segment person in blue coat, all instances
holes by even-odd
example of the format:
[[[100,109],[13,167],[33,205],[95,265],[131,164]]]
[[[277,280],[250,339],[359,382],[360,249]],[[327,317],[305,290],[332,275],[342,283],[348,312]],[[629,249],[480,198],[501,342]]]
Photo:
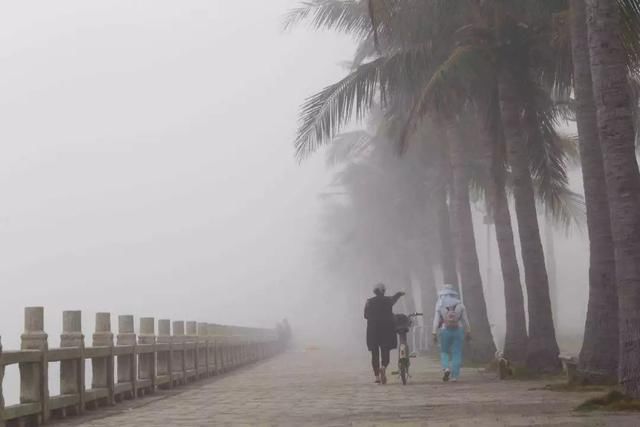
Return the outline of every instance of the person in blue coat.
[[[462,360],[462,352],[465,336],[468,341],[471,337],[470,325],[465,307],[463,305],[458,293],[452,285],[445,285],[438,295],[433,322],[433,338],[436,343],[439,341],[440,347],[441,365],[443,370],[443,381],[447,382],[450,378],[455,382],[459,378]]]

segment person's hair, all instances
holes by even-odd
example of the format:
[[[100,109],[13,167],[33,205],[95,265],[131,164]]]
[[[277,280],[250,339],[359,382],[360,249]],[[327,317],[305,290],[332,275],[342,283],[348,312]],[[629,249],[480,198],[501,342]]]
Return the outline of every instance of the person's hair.
[[[384,284],[383,283],[380,283],[376,284],[373,290],[374,294],[380,296],[384,295],[386,290],[386,288]]]

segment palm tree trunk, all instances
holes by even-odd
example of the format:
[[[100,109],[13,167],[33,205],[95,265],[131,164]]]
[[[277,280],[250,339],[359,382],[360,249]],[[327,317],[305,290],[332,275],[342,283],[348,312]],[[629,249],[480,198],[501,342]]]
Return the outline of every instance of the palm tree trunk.
[[[405,285],[404,290],[406,294],[404,298],[406,305],[405,304],[406,310],[406,314],[411,313],[416,311],[416,297],[413,286],[412,280],[412,276],[409,272],[405,279]]]
[[[523,293],[518,262],[517,258],[509,206],[505,188],[505,176],[503,156],[500,148],[491,136],[487,128],[481,130],[482,150],[484,154],[484,167],[486,171],[487,202],[492,213],[494,223],[504,287],[506,318],[506,332],[503,353],[506,358],[515,363],[524,363],[526,359],[527,339],[526,318]]]
[[[506,358],[516,363],[523,363],[526,359],[528,341],[523,293],[515,247],[513,229],[504,185],[496,185],[494,195],[494,214],[495,230],[498,247],[503,278],[506,310],[506,330],[504,348],[503,352]]]
[[[428,350],[431,336],[431,320],[432,320],[437,300],[437,295],[434,276],[433,265],[430,259],[427,259],[424,265],[423,277],[421,281],[421,303],[423,315],[422,322],[423,325],[422,338],[423,345],[421,350]]]
[[[545,256],[545,261],[548,273],[550,294],[552,313],[557,324],[558,322],[557,317],[560,309],[559,302],[559,292],[557,280],[557,267],[555,251],[555,245],[553,225],[553,220],[549,214],[545,213],[544,218],[544,241],[543,248]]]
[[[606,382],[617,377],[618,355],[618,302],[615,275],[615,260],[603,160],[598,133],[597,116],[594,98],[589,54],[586,15],[586,6],[584,0],[571,0],[571,22],[572,52],[574,72],[574,89],[576,101],[576,113],[587,216],[587,225],[590,245],[589,298],[583,343],[579,358],[579,371],[591,381]]]
[[[453,187],[452,208],[455,226],[456,250],[463,296],[468,313],[473,335],[473,339],[469,347],[471,360],[480,363],[488,362],[493,359],[496,350],[490,327],[482,284],[470,205],[465,148],[461,138],[451,133],[448,144],[453,178]]]
[[[438,229],[439,233],[441,265],[443,280],[446,284],[450,284],[458,288],[459,284],[457,271],[456,267],[452,233],[450,221],[450,212],[448,203],[446,186],[442,185],[437,190],[436,198],[437,208]]]
[[[435,192],[437,227],[440,246],[440,264],[444,283],[453,285],[459,291],[459,280],[456,265],[454,246],[454,239],[450,221],[451,213],[448,201],[448,188],[451,182],[451,169],[447,152],[447,147],[445,141],[447,140],[446,131],[441,120],[436,120],[434,129],[436,133],[436,138],[441,142],[438,146],[438,151],[440,174],[438,185]]]
[[[634,130],[630,106],[627,59],[620,32],[622,26],[617,0],[587,0],[589,50],[600,142],[602,151],[614,246],[619,315],[619,380],[625,392],[633,397],[640,398],[640,178],[634,144]]]
[[[529,337],[526,362],[529,369],[535,372],[558,371],[561,367],[552,314],[548,280],[536,211],[535,196],[530,172],[526,141],[523,132],[523,124],[521,120],[523,110],[514,76],[508,71],[502,71],[499,77],[499,94],[502,122],[513,179],[515,206],[527,289],[529,324]]]

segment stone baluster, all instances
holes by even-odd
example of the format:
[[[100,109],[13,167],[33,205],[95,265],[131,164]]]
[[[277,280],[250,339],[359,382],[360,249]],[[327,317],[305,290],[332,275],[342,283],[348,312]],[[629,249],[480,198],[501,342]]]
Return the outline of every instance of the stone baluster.
[[[4,408],[5,402],[4,404],[3,387],[3,383],[5,368],[4,364],[1,363],[2,357],[2,347],[1,336],[0,338],[0,427],[5,427],[6,425],[4,419]]]
[[[250,361],[250,344],[251,342],[249,333],[247,328],[242,328],[243,344],[243,363],[247,365]]]
[[[232,334],[228,325],[222,325],[222,334],[226,342],[226,352],[225,350],[226,359],[225,357],[226,364],[225,364],[228,370],[232,370],[234,367],[233,357],[234,343]]]
[[[158,336],[157,340],[158,344],[168,344],[170,349],[167,351],[158,352],[157,357],[157,377],[168,377],[168,381],[163,383],[159,388],[165,389],[167,388],[171,388],[173,384],[173,378],[171,341],[171,321],[168,319],[160,319],[158,322]]]
[[[250,363],[254,362],[254,352],[253,354],[254,346],[255,342],[253,329],[249,328],[246,328],[245,331],[247,346],[247,362]]]
[[[252,328],[250,331],[250,360],[252,363],[257,362],[258,358],[257,352],[258,344],[256,330]]]
[[[234,359],[234,366],[236,367],[242,364],[242,337],[240,333],[239,328],[235,327],[231,327],[231,332],[234,339],[235,344]]]
[[[238,344],[237,343],[238,348],[237,352],[238,354],[237,358],[238,360],[238,364],[243,366],[245,362],[244,358],[245,346],[245,338],[244,333],[241,327],[235,327],[235,335],[237,336]]]
[[[217,347],[218,355],[220,363],[220,371],[224,373],[227,369],[226,350],[227,345],[226,338],[223,334],[223,329],[222,325],[216,325],[215,332]]]
[[[240,328],[236,327],[231,327],[231,332],[235,342],[235,365],[236,367],[242,364],[242,349],[243,341],[241,333]]]
[[[110,355],[105,357],[96,358],[92,359],[92,389],[107,389],[107,397],[95,403],[98,405],[114,405],[114,369],[113,342],[114,336],[111,329],[111,317],[110,313],[96,313],[95,332],[93,335],[93,347],[106,347],[110,348]]]
[[[223,362],[223,369],[226,371],[231,370],[233,367],[231,361],[232,342],[229,334],[228,333],[228,327],[225,325],[221,325],[219,332],[222,338],[223,348],[222,346],[223,352],[222,356]]]
[[[176,378],[176,384],[182,384],[186,381],[185,364],[185,352],[184,345],[185,341],[184,328],[184,321],[174,321],[173,326],[172,345],[173,349],[172,354],[172,363],[173,373]]]
[[[68,408],[63,408],[63,415],[78,415],[84,411],[85,397],[84,392],[85,374],[84,351],[84,336],[82,332],[81,315],[81,311],[63,311],[63,331],[61,335],[60,348],[66,348],[70,347],[80,349],[80,357],[77,359],[64,360],[60,362],[60,393],[66,395],[78,395],[78,404]]]
[[[215,338],[215,324],[207,324],[208,350],[209,375],[215,375],[219,373],[219,364],[217,350],[217,342]]]
[[[36,423],[46,422],[49,418],[49,411],[48,370],[48,365],[46,353],[48,349],[48,337],[44,330],[44,307],[27,307],[25,310],[25,319],[24,332],[21,337],[21,350],[37,350],[41,351],[40,363],[20,363],[19,366],[21,382],[20,393],[20,403],[39,403],[41,408],[41,413]]]
[[[156,366],[155,347],[154,352],[148,353],[143,353],[138,356],[138,378],[148,384],[140,390],[144,393],[153,393],[155,390]],[[151,317],[140,318],[140,333],[138,337],[138,343],[142,345],[151,345],[155,346],[156,342],[155,329],[155,319]]]
[[[134,332],[134,315],[119,315],[118,320],[119,328],[117,338],[117,346],[128,346],[132,347],[131,352],[117,356],[117,368],[118,384],[129,384],[130,388],[121,395],[129,399],[136,397],[137,387],[137,373],[136,364],[137,358],[135,352],[136,340],[136,336]]]
[[[185,352],[185,364],[186,370],[193,379],[197,379],[198,361],[198,350],[197,343],[198,339],[197,332],[197,322],[193,321],[186,321],[186,341],[190,343],[193,348]]]
[[[198,363],[197,367],[198,377],[201,378],[207,377],[209,374],[209,342],[207,334],[208,334],[208,324],[201,322],[197,324],[198,346]]]
[[[212,325],[212,335],[214,340],[215,346],[215,353],[216,373],[220,373],[224,372],[225,368],[224,363],[224,345],[223,338],[221,334],[221,326],[216,324]]]

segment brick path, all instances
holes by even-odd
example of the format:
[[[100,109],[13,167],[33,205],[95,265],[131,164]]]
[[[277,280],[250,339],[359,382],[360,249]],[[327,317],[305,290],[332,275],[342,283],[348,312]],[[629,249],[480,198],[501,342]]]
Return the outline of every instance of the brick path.
[[[463,382],[443,384],[440,379],[438,367],[427,358],[415,359],[413,366],[415,374],[407,386],[402,386],[397,377],[391,377],[388,386],[373,385],[366,355],[356,357],[323,351],[291,352],[264,363],[171,392],[161,392],[152,397],[117,406],[111,409],[98,411],[82,418],[68,420],[63,425],[100,427],[159,426],[264,425],[272,426],[375,426],[390,425],[413,426],[499,426],[503,425],[606,426],[640,426],[640,415],[578,415],[571,409],[591,395],[583,393],[561,393],[539,390],[544,384],[538,382],[496,381],[493,376],[471,369],[463,371]]]

